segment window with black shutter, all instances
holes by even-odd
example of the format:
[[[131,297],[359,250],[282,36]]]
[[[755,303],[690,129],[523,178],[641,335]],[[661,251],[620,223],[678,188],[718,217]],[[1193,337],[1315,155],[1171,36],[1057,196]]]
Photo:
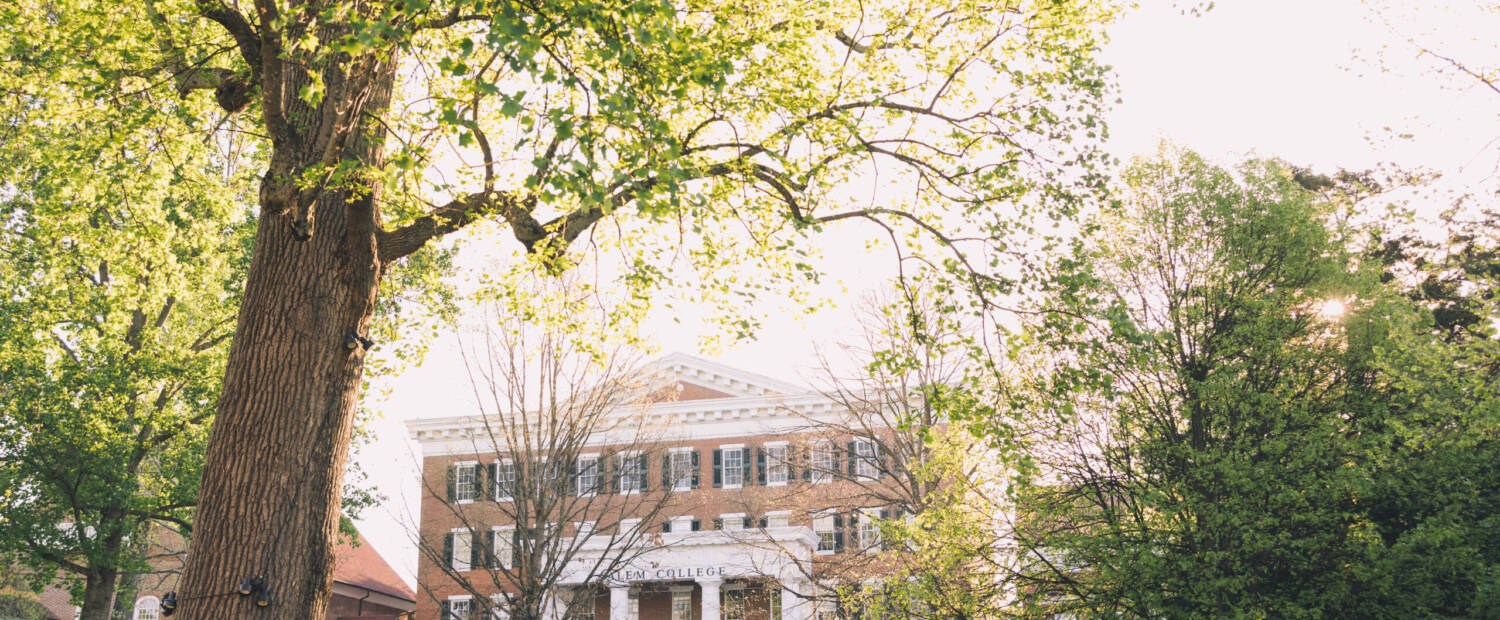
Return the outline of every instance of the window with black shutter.
[[[756,454],[757,474],[757,483],[763,486],[767,485],[767,450],[763,447],[759,447]]]
[[[834,546],[834,552],[839,553],[843,552],[846,538],[845,534],[844,519],[841,515],[834,515],[833,520]]]
[[[444,535],[442,559],[446,566],[450,568],[453,567],[454,543],[454,534],[450,532]]]
[[[650,489],[649,482],[650,478],[649,473],[649,464],[648,455],[643,453],[635,457],[637,462],[636,480],[637,482],[637,490],[641,492],[648,492]]]
[[[716,448],[713,452],[713,488],[719,488],[723,486],[723,465],[722,450]]]
[[[691,453],[691,488],[695,489],[699,488],[700,480],[700,472],[701,468],[700,461],[700,455],[698,450],[693,450]]]
[[[742,473],[741,478],[744,486],[749,486],[753,484],[754,466],[752,449],[748,448],[741,448],[741,453]]]

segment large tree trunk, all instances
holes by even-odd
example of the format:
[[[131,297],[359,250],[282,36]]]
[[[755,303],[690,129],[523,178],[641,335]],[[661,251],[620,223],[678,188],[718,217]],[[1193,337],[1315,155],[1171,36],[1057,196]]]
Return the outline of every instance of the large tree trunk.
[[[79,620],[109,620],[114,600],[116,582],[118,573],[112,568],[91,569],[85,578],[85,587]]]
[[[279,214],[264,204],[218,408],[208,447],[193,534],[179,598],[179,614],[189,620],[255,619],[322,620],[332,588],[333,545],[340,516],[341,487],[366,352],[357,337],[367,336],[381,274],[376,244],[378,187],[361,192],[325,191],[317,200],[315,233],[308,239],[291,225],[295,213]],[[345,143],[342,157],[380,168],[384,135],[366,119]],[[293,95],[285,97],[289,119],[307,128],[306,135],[318,135],[319,123],[334,123],[334,107],[348,102],[328,100],[311,109]],[[364,118],[383,116],[389,100],[393,71],[388,67],[374,75]],[[273,158],[286,157],[297,173],[321,154],[315,145],[295,145],[300,152],[287,153],[287,145],[277,145]],[[257,607],[254,596],[220,595],[234,592],[244,578],[263,577],[270,599],[268,607]],[[282,90],[297,93],[294,82]]]

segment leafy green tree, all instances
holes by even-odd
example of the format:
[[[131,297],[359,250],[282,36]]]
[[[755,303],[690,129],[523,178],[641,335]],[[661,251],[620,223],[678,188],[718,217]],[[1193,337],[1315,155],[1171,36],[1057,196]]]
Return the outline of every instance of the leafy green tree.
[[[1194,153],[1166,151],[1157,159],[1135,162],[1124,174],[1123,206],[1106,215],[1069,293],[1052,299],[1053,310],[1028,333],[1045,351],[1031,397],[1018,400],[1035,422],[1037,469],[1024,496],[1026,519],[1016,537],[1032,581],[1019,590],[1030,609],[1162,617],[1318,617],[1339,615],[1353,596],[1350,568],[1367,562],[1377,544],[1358,500],[1364,483],[1359,441],[1351,429],[1346,368],[1350,337],[1338,311],[1353,300],[1369,300],[1371,278],[1356,269],[1338,234],[1326,224],[1331,206],[1298,183],[1289,168],[1272,161],[1249,160],[1233,172],[1216,167]]]
[[[250,575],[265,575],[274,603],[263,617],[320,619],[331,585],[330,563],[342,475],[381,286],[403,263],[436,261],[422,248],[480,221],[503,226],[536,262],[557,271],[579,258],[567,249],[581,238],[621,249],[624,283],[646,292],[671,277],[666,258],[684,255],[726,309],[763,290],[793,291],[817,275],[808,238],[845,220],[867,222],[905,248],[936,247],[921,254],[991,300],[1016,286],[1009,246],[1033,218],[1067,218],[1101,186],[1097,143],[1108,75],[1096,59],[1103,26],[1119,7],[1110,2],[829,2],[814,6],[757,2],[402,0],[260,0],[244,5],[196,1],[23,0],[0,7],[4,79],[39,91],[54,83],[125,94],[173,92],[199,107],[175,121],[182,132],[213,118],[206,142],[229,134],[254,138],[246,150],[262,157],[254,246],[208,448],[191,556],[183,582],[182,613],[187,618],[236,617],[251,604],[237,598],[208,598]],[[718,269],[734,263],[755,264],[766,277],[745,278]]]
[[[1491,534],[1500,523],[1500,476],[1494,464],[1500,456],[1500,349],[1497,286],[1500,281],[1500,240],[1493,214],[1481,212],[1472,217],[1448,217],[1435,242],[1409,232],[1378,236],[1368,255],[1379,265],[1391,296],[1375,308],[1350,317],[1351,351],[1364,353],[1350,356],[1350,410],[1358,413],[1360,435],[1366,443],[1369,488],[1360,500],[1374,532],[1382,543],[1372,562],[1357,569],[1365,588],[1349,607],[1371,618],[1438,617],[1500,618],[1500,548]]]
[[[190,528],[207,435],[230,337],[254,221],[248,205],[248,178],[234,176],[229,143],[205,143],[185,120],[200,114],[203,104],[122,91],[91,92],[68,85],[14,81],[6,74],[0,100],[0,270],[0,482],[0,563],[21,570],[36,589],[59,579],[70,585],[86,620],[107,619],[119,578],[151,570],[142,557],[151,527]]]

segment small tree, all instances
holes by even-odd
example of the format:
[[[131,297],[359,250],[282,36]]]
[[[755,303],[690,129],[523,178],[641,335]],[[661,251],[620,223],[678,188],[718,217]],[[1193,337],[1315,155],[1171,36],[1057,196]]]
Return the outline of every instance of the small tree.
[[[841,356],[857,364],[854,372],[837,372],[828,356],[820,358],[823,395],[835,405],[835,415],[805,415],[788,463],[801,480],[776,493],[761,489],[745,493],[745,513],[756,514],[774,506],[807,506],[834,512],[834,556],[797,564],[804,577],[821,586],[808,594],[818,603],[896,618],[972,618],[1001,605],[1007,595],[1003,523],[997,518],[1004,506],[1006,467],[970,431],[970,421],[985,417],[995,389],[978,375],[973,325],[941,295],[915,281],[901,281],[899,295],[866,303],[860,320],[861,340],[838,348]],[[803,484],[815,480],[832,480],[833,484]]]
[[[624,349],[603,350],[585,335],[508,319],[485,328],[482,356],[465,355],[481,414],[470,435],[479,464],[449,467],[444,476],[426,475],[428,495],[445,499],[438,520],[454,523],[454,532],[418,542],[424,559],[474,596],[473,614],[488,606],[504,609],[515,620],[537,620],[554,610],[570,613],[594,608],[591,591],[581,590],[573,597],[559,597],[559,583],[607,584],[642,553],[660,546],[652,530],[674,498],[670,486],[653,484],[648,449],[667,429],[653,427],[645,415],[646,395],[634,381],[635,358]],[[447,601],[438,601],[446,618],[450,612]]]

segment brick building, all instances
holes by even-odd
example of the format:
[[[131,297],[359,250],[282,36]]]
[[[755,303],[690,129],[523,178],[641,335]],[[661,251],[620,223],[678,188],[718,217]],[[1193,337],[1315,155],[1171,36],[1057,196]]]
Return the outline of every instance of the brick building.
[[[327,618],[331,620],[408,620],[415,605],[415,597],[411,590],[363,535],[359,535],[357,545],[341,544],[335,550],[334,582]],[[157,528],[151,563],[158,572],[134,577],[130,589],[135,592],[129,606],[117,604],[116,608],[129,609],[129,620],[160,620],[165,618],[161,610],[161,597],[175,589],[183,563],[184,541],[174,533]],[[59,600],[67,604],[56,609],[57,619],[72,619],[75,611],[64,592],[57,588],[49,588],[43,595],[43,602]],[[227,589],[238,584],[228,584]]]
[[[656,429],[649,438],[593,437],[566,470],[569,492],[664,499],[664,506],[652,505],[650,521],[622,518],[608,532],[603,522],[560,524],[567,536],[580,537],[579,559],[560,572],[549,609],[554,618],[609,620],[811,620],[833,616],[837,610],[830,592],[834,583],[855,584],[879,572],[878,518],[891,516],[893,508],[877,491],[887,470],[877,435],[890,429],[850,432],[836,423],[848,414],[835,402],[809,389],[677,353],[648,366],[640,397],[619,408],[614,415],[642,417]],[[422,448],[421,556],[415,619],[424,620],[506,617],[499,593],[507,581],[485,578],[515,567],[516,525],[509,517],[507,490],[521,470],[503,447],[491,448],[477,439],[488,428],[479,415],[417,420],[407,425]],[[605,540],[627,527],[651,532],[628,549],[629,561],[602,575],[573,564],[588,564],[593,541],[604,554]],[[634,440],[629,450],[611,451],[624,440]]]

